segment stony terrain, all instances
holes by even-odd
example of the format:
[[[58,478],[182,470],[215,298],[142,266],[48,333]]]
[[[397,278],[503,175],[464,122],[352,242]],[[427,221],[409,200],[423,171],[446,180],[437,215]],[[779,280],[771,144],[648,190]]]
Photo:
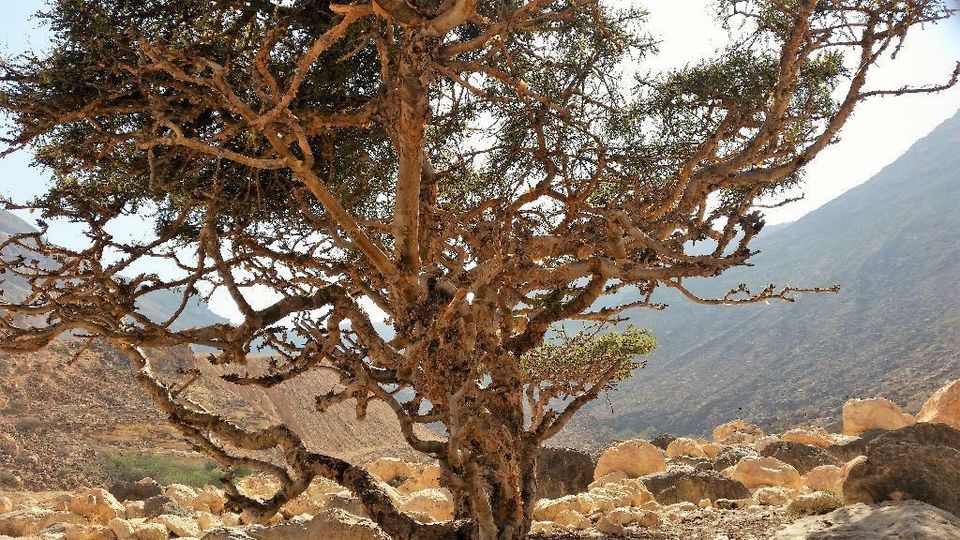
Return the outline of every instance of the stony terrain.
[[[772,435],[741,419],[716,426],[709,439],[677,438],[664,435],[651,440],[635,439],[613,444],[594,459],[579,460],[563,453],[546,461],[567,464],[540,471],[553,493],[536,504],[532,537],[553,540],[583,538],[688,539],[775,539],[779,540],[888,538],[951,539],[960,536],[960,379],[930,395],[917,416],[905,413],[889,399],[851,399],[842,407],[843,433],[831,433],[821,428],[799,427]],[[348,491],[330,481],[315,481],[307,492],[285,506],[269,523],[255,523],[247,516],[225,511],[225,494],[215,486],[162,485],[148,478],[62,492],[0,491],[0,538],[34,538],[54,540],[160,540],[170,538],[201,538],[207,540],[274,540],[289,539],[388,540],[387,536],[368,519],[361,503]],[[439,485],[438,466],[382,457],[365,465],[401,510],[424,522],[451,520],[454,508],[449,493]],[[239,489],[252,497],[269,498],[278,486],[269,478],[254,474],[243,479]],[[565,485],[557,479],[575,477],[578,466],[593,481],[585,486]],[[0,437],[0,454],[15,451],[20,442],[7,434]]]

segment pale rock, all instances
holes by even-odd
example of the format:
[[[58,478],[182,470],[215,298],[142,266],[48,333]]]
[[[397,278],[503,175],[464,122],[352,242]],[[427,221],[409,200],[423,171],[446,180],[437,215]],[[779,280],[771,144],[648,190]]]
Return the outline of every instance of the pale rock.
[[[655,526],[660,523],[660,515],[658,512],[651,510],[645,510],[638,509],[634,512],[638,516],[636,521],[632,524],[646,528]]]
[[[0,515],[0,535],[7,535],[16,537],[21,536],[28,536],[36,533],[46,527],[42,524],[46,518],[53,514],[52,510],[36,507],[27,507]]]
[[[620,525],[627,525],[637,521],[638,516],[632,509],[624,508],[617,508],[606,513],[605,518],[611,522]]]
[[[764,435],[766,436],[759,437],[753,441],[752,446],[756,451],[761,452],[769,445],[773,443],[777,442],[781,440],[779,436],[775,435]]]
[[[941,423],[949,425],[956,429],[960,430],[960,378],[949,383],[935,392],[923,405],[917,418],[919,422]]]
[[[213,513],[203,511],[199,511],[195,516],[196,522],[202,531],[209,531],[218,527],[222,524]]]
[[[337,509],[331,509],[318,514],[310,521],[310,525],[306,535],[302,540],[391,540],[389,536],[385,533],[371,520],[359,517]]]
[[[407,495],[427,489],[440,489],[440,478],[441,470],[439,465],[427,465],[414,468],[413,476],[402,482],[397,488],[400,493]]]
[[[695,440],[689,438],[681,437],[674,440],[667,446],[666,453],[667,457],[674,458],[684,456],[702,458],[707,458],[706,454],[701,447]]]
[[[542,521],[548,521],[557,522],[556,518],[563,512],[567,510],[573,510],[582,514],[590,514],[594,510],[592,498],[586,494],[580,494],[576,495],[570,495],[556,499],[542,499],[537,502],[534,508],[533,515],[535,520]]]
[[[593,524],[584,515],[572,509],[568,509],[559,513],[554,521],[559,525],[570,528],[582,530],[590,528]]]
[[[114,534],[109,527],[104,525],[88,524],[68,524],[64,529],[63,540],[116,540]]]
[[[603,476],[595,480],[588,485],[588,489],[594,489],[592,488],[602,487],[607,484],[617,483],[628,478],[627,474],[622,471],[614,471]]]
[[[426,489],[414,493],[410,495],[400,508],[401,511],[408,513],[420,513],[425,514],[435,521],[447,521],[453,519],[454,506],[453,502],[453,498],[449,491],[445,489]]]
[[[197,497],[197,491],[192,487],[181,484],[171,484],[164,489],[164,494],[171,499],[184,508],[193,508],[193,504]]]
[[[222,513],[227,502],[227,498],[224,490],[209,485],[196,492],[196,495],[188,507],[198,511],[205,511],[217,515]]]
[[[144,501],[127,501],[123,504],[124,508],[124,516],[128,519],[137,518],[141,518],[145,516],[144,509],[145,504]]]
[[[866,456],[861,455],[854,458],[847,462],[841,469],[841,486],[845,482],[851,471],[854,467],[867,460]]]
[[[252,474],[240,478],[236,483],[238,490],[246,496],[262,500],[267,500],[271,498],[278,492],[280,485],[276,479],[264,474]]]
[[[795,428],[787,431],[780,435],[781,440],[801,443],[824,448],[835,444],[832,434],[822,427],[812,427],[808,428]]]
[[[757,438],[765,436],[762,429],[755,425],[747,424],[743,419],[737,419],[717,426],[712,432],[713,442],[726,445],[741,444],[752,444]]]
[[[878,429],[887,430],[894,430],[915,423],[916,419],[912,416],[902,411],[895,403],[885,398],[849,399],[843,406],[842,410],[843,420],[843,434],[848,435],[859,435],[865,432]]]
[[[167,540],[169,537],[169,532],[166,526],[161,523],[139,523],[135,525],[135,536],[136,540]]]
[[[114,518],[107,524],[118,540],[136,540],[136,534],[135,523],[121,518]]]
[[[191,518],[184,516],[179,516],[168,514],[164,514],[151,519],[150,522],[164,525],[171,533],[178,537],[199,537],[202,532],[198,524]]]
[[[54,524],[83,524],[87,522],[86,518],[71,512],[54,510],[53,512],[45,517],[40,524],[41,529],[44,529]]]
[[[832,465],[823,465],[810,470],[801,478],[804,485],[815,491],[824,491],[842,495],[842,485],[844,474],[844,468],[839,467]]]
[[[762,505],[771,505],[782,506],[787,504],[790,500],[791,493],[783,487],[760,487],[754,494],[754,498]]]
[[[560,531],[562,527],[556,523],[549,521],[534,521],[531,525],[530,534],[552,534]]]
[[[808,515],[811,514],[822,514],[830,512],[843,506],[843,501],[837,494],[821,491],[817,491],[812,493],[796,496],[787,506],[787,511],[794,514]]]
[[[241,516],[234,512],[224,512],[220,517],[221,522],[228,527],[236,527],[241,525]]]
[[[609,535],[622,536],[626,534],[626,529],[621,525],[613,522],[606,517],[601,517],[596,524],[596,529],[601,532]]]
[[[636,439],[620,443],[603,452],[599,458],[597,465],[594,471],[594,478],[599,479],[614,471],[620,471],[631,477],[640,477],[667,469],[665,458],[659,449],[648,442],[641,439]]]
[[[8,497],[0,497],[0,514],[4,514],[9,512],[13,510],[13,504],[12,500]]]
[[[768,486],[781,486],[799,490],[802,486],[799,472],[792,466],[772,457],[757,457],[749,456],[743,458],[734,466],[723,470],[722,474],[740,482],[749,489],[753,489]]]
[[[397,458],[388,457],[384,457],[367,464],[363,467],[369,472],[386,483],[394,486],[399,485],[407,480],[415,477],[418,471],[416,470],[414,465]]]
[[[697,504],[699,508],[703,509],[704,508],[708,508],[712,506],[712,501],[709,499],[701,499]]]
[[[911,500],[873,505],[862,503],[846,506],[825,515],[802,518],[786,526],[775,534],[774,540],[814,540],[892,539],[941,540],[960,538],[960,517],[930,505]]]
[[[70,511],[78,515],[83,516],[93,521],[97,521],[104,524],[116,517],[125,515],[125,509],[116,499],[112,494],[105,490],[100,488],[90,488],[78,494],[72,498],[69,504]]]
[[[701,451],[702,450],[708,459],[713,459],[718,456],[724,447],[719,444],[711,442],[704,442],[700,444]]]

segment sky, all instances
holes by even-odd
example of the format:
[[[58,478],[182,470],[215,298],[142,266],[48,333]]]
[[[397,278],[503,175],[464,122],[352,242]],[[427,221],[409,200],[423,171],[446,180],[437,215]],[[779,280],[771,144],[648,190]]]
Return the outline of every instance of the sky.
[[[807,169],[802,200],[784,207],[767,211],[767,222],[772,224],[793,221],[868,179],[908,149],[910,145],[960,110],[960,87],[935,95],[918,95],[879,99],[862,104],[841,133],[842,140],[823,151]],[[642,68],[654,70],[680,65],[713,55],[726,44],[727,36],[713,17],[712,0],[649,0],[641,3],[649,12],[650,31],[660,40],[660,53],[654,58],[645,60]],[[896,61],[884,61],[867,84],[872,88],[898,88],[908,83],[942,83],[960,57],[960,13],[950,21],[913,33]],[[0,20],[0,49],[6,54],[44,47],[48,40],[47,32],[30,16],[45,4],[40,0],[3,0],[4,15]],[[0,194],[22,201],[43,192],[46,181],[42,171],[29,167],[30,157],[25,151],[0,159]],[[50,241],[68,245],[75,243],[79,230],[68,226],[57,226],[51,230]],[[214,302],[214,310],[226,315],[235,310],[223,300]],[[629,0],[614,0],[625,6]]]

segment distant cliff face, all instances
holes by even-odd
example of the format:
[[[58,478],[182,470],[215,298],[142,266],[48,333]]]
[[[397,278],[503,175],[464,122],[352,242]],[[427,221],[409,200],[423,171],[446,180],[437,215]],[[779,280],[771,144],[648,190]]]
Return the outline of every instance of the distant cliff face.
[[[612,408],[604,403],[580,418],[581,425],[604,426],[610,432],[634,433],[659,431],[697,433],[726,420],[742,416],[772,429],[800,422],[833,423],[846,396],[884,395],[915,409],[919,399],[960,372],[960,113],[936,129],[873,178],[798,221],[766,232],[756,241],[755,267],[734,270],[718,279],[697,284],[699,292],[721,294],[740,283],[758,286],[773,283],[807,286],[841,284],[843,290],[835,296],[806,296],[795,303],[723,308],[693,305],[669,294],[660,299],[672,305],[663,313],[634,313],[632,322],[652,329],[662,345],[645,368],[611,395]]]

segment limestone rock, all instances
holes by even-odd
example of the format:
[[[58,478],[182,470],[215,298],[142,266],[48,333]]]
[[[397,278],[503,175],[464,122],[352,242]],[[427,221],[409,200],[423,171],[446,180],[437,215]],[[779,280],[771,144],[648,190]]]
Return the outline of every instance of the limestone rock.
[[[693,439],[681,437],[676,439],[669,444],[666,450],[667,457],[672,458],[683,456],[702,458],[708,457],[700,445]]]
[[[674,435],[666,433],[659,435],[650,441],[651,444],[660,449],[665,451],[671,442],[677,438]]]
[[[189,506],[198,511],[205,511],[217,515],[222,513],[227,502],[227,498],[224,491],[213,486],[206,486],[197,492],[195,497]]]
[[[579,494],[562,497],[554,500],[546,499],[539,500],[534,507],[533,518],[539,521],[549,521],[556,522],[557,517],[566,510],[573,510],[582,514],[590,514],[593,510],[593,500],[588,494]]]
[[[792,441],[781,440],[767,445],[760,452],[761,456],[773,457],[791,465],[803,474],[818,466],[827,465],[840,466],[841,462],[831,454],[819,447]]]
[[[796,489],[801,488],[800,474],[794,467],[773,457],[745,457],[736,465],[722,471],[723,475],[738,481],[748,488],[752,489],[767,486],[781,486]]]
[[[841,497],[836,494],[822,491],[816,491],[812,493],[800,495],[794,498],[787,506],[787,511],[794,514],[806,515],[827,513],[839,508],[844,505]]]
[[[163,487],[152,478],[147,477],[135,482],[119,482],[112,485],[108,490],[118,501],[142,501],[163,493]]]
[[[76,514],[101,523],[105,524],[116,517],[125,515],[124,508],[111,493],[101,488],[92,488],[81,492],[72,498],[69,504],[70,511]]]
[[[682,502],[697,503],[703,499],[715,500],[721,498],[737,499],[750,496],[749,492],[743,484],[735,479],[728,478],[713,470],[698,470],[688,467],[677,467],[667,471],[645,476],[640,479],[652,494],[658,503],[667,505]]]
[[[16,537],[21,536],[28,536],[36,533],[46,527],[45,521],[53,512],[47,509],[36,507],[27,507],[0,515],[0,535],[7,535]]]
[[[187,511],[175,501],[166,495],[159,495],[143,501],[142,517],[155,517],[161,515],[186,515]]]
[[[169,537],[169,532],[165,525],[158,523],[140,523],[135,526],[135,536],[136,540],[167,540]]]
[[[834,439],[828,431],[821,427],[811,427],[809,428],[795,428],[787,431],[779,436],[780,440],[800,443],[824,448],[834,444]]]
[[[581,530],[590,528],[593,524],[585,516],[574,510],[570,509],[561,512],[557,515],[555,521],[557,524],[562,526]]]
[[[870,539],[947,539],[960,538],[960,518],[942,510],[917,501],[903,501],[877,505],[869,505],[862,503],[844,507],[824,515],[803,518],[787,526],[776,533],[774,540],[847,540]]]
[[[114,533],[106,525],[74,524],[68,524],[64,529],[64,533],[63,540],[115,540]]]
[[[764,436],[762,429],[755,425],[747,424],[743,419],[737,419],[718,426],[714,429],[712,434],[714,442],[727,445],[740,444],[751,444],[758,438]]]
[[[782,487],[763,487],[758,489],[754,494],[756,501],[763,505],[775,505],[780,506],[785,505],[790,502],[791,492]]]
[[[560,531],[562,527],[556,523],[549,521],[534,521],[531,525],[530,534],[552,534]]]
[[[703,441],[700,445],[701,450],[703,451],[707,458],[711,460],[715,458],[721,453],[725,446],[715,443]]]
[[[541,450],[536,469],[539,496],[545,498],[556,498],[585,491],[593,480],[593,472],[597,462],[587,453],[567,448],[558,448],[546,447]]]
[[[916,499],[960,515],[960,431],[945,424],[920,423],[882,434],[872,441],[866,450],[866,459],[851,466],[843,485],[844,503],[849,504],[860,502],[872,503],[887,500]]]
[[[599,478],[588,484],[587,489],[591,489],[605,486],[603,485],[617,483],[628,478],[627,474],[621,471],[614,471]],[[559,498],[557,497],[543,497],[546,498]]]
[[[183,508],[191,508],[197,496],[196,490],[192,487],[181,484],[171,484],[164,489],[164,494]]]
[[[191,518],[183,516],[164,514],[151,519],[150,522],[164,525],[170,532],[179,537],[200,537],[202,532],[198,524]]]
[[[430,517],[434,521],[445,521],[453,519],[454,506],[452,496],[446,489],[427,489],[413,493],[400,508],[401,511],[413,514],[424,514]]]
[[[888,399],[883,398],[849,399],[843,406],[842,412],[843,418],[843,434],[848,435],[859,435],[865,432],[878,429],[885,430],[894,430],[915,423],[916,419],[910,415],[905,413],[894,403]]]
[[[618,536],[622,536],[626,534],[626,530],[622,525],[615,523],[605,516],[597,520],[596,529],[599,531],[608,535]]]
[[[836,494],[842,495],[842,486],[844,475],[844,469],[833,465],[823,465],[810,470],[803,476],[802,481],[804,485],[815,491],[824,491]]]
[[[13,510],[13,504],[12,500],[8,497],[2,496],[4,497],[0,497],[0,515],[7,513]]]
[[[716,471],[721,471],[727,468],[735,465],[745,457],[750,456],[758,457],[760,455],[753,449],[743,445],[736,445],[724,448],[712,461],[713,467]]]
[[[630,477],[639,477],[666,470],[667,468],[665,459],[659,448],[641,439],[635,439],[617,444],[602,453],[594,471],[594,479],[598,479],[614,471],[622,471]]]
[[[954,428],[960,430],[960,378],[946,385],[935,392],[924,404],[921,409],[917,418],[921,422],[941,423],[949,425]]]
[[[144,517],[144,501],[126,501],[124,504],[124,517],[128,519]]]
[[[363,466],[366,470],[386,483],[395,487],[400,485],[407,480],[417,476],[417,471],[414,465],[397,458],[385,457],[376,460]]]

